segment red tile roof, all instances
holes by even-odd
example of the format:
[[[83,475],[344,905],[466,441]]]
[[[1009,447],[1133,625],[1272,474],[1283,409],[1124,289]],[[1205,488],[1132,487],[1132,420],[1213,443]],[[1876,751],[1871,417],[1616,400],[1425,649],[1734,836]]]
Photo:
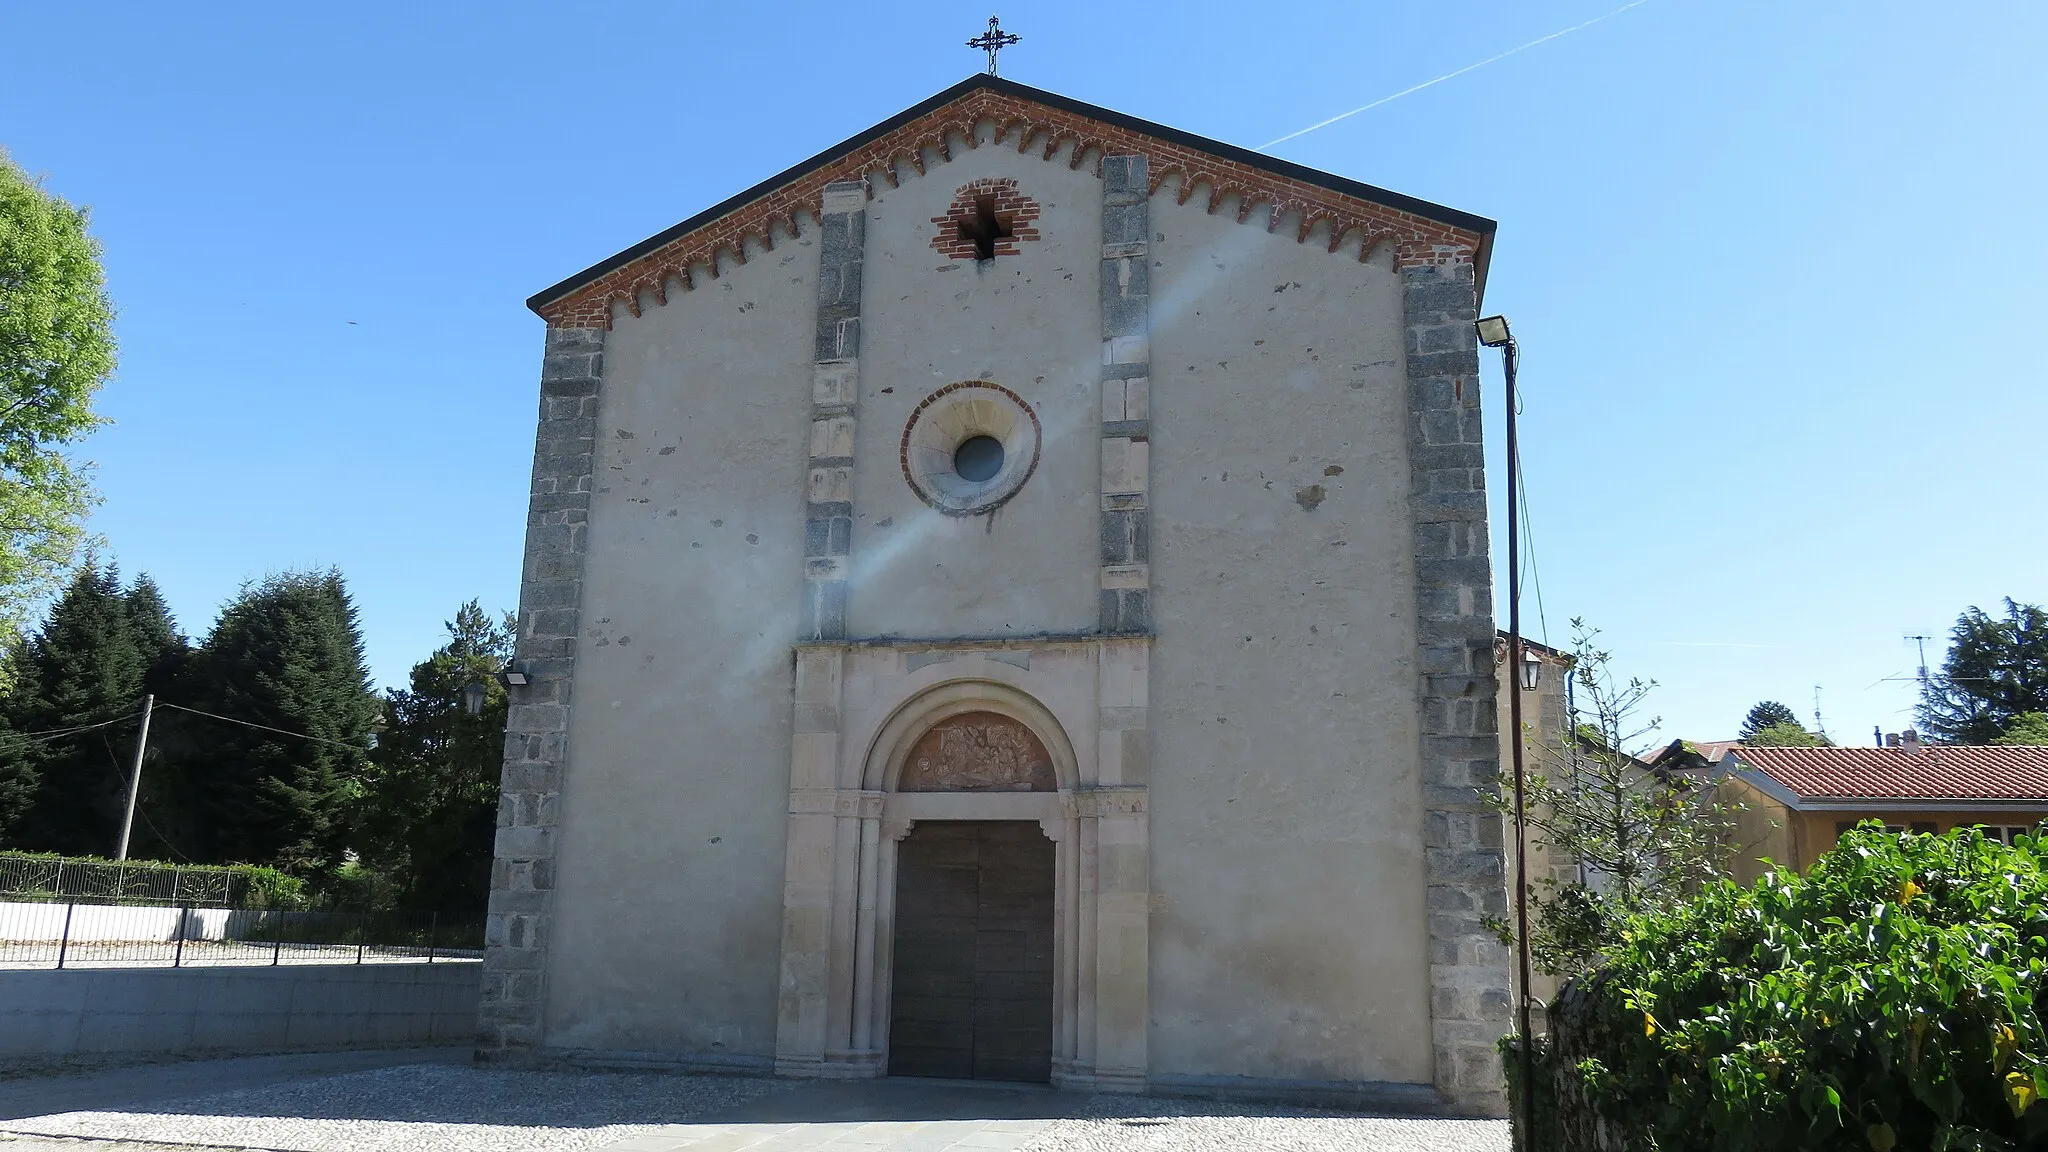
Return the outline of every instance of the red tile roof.
[[[1792,748],[1739,746],[1733,754],[1743,765],[1764,774],[1805,799],[2022,800],[2048,800],[2048,747],[2007,747],[1965,746]]]

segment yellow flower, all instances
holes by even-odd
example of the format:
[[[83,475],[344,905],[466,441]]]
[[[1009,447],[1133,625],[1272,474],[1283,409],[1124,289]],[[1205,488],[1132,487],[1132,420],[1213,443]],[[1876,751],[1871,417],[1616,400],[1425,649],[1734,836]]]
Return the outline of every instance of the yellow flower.
[[[1868,1126],[1866,1130],[1867,1139],[1875,1152],[1890,1152],[1896,1144],[1896,1136],[1889,1124],[1881,1123]]]
[[[1658,1030],[1653,1016],[1645,1011],[1644,1018],[1644,1035],[1647,1037],[1654,1036]]]
[[[1897,901],[1902,907],[1915,897],[1923,893],[1924,889],[1909,878],[1903,882],[1899,890]]]
[[[2016,1117],[2024,1114],[2027,1110],[2038,1098],[2038,1093],[2032,1076],[2020,1071],[2006,1074],[2005,1081],[2005,1089],[2008,1101]]]

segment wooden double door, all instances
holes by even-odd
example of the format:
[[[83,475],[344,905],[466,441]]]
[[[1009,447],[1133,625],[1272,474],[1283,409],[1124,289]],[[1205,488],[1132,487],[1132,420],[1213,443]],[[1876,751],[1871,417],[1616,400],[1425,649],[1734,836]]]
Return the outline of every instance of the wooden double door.
[[[919,822],[898,848],[888,1073],[892,1075],[1044,1082],[1050,1079],[1054,1009],[1054,880],[1056,848],[1035,822],[1013,821]]]

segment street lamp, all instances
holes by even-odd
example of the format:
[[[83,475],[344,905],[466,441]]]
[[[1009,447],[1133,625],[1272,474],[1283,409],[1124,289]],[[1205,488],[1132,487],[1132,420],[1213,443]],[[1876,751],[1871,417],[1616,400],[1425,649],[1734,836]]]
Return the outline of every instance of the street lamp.
[[[462,690],[464,709],[469,716],[480,716],[486,701],[487,689],[485,684],[479,681],[471,681]]]
[[[1517,927],[1516,944],[1518,977],[1517,1028],[1520,1039],[1522,1123],[1526,1134],[1534,1123],[1534,1071],[1531,1008],[1532,965],[1529,941],[1527,854],[1526,783],[1522,692],[1509,690],[1515,863],[1513,900]],[[1474,326],[1480,344],[1501,349],[1505,378],[1506,488],[1508,552],[1509,656],[1526,691],[1535,689],[1542,662],[1524,647],[1520,631],[1519,601],[1520,589],[1517,411],[1516,374],[1519,351],[1505,316],[1478,318]],[[1535,1148],[1533,1134],[1525,1138],[1525,1146]]]

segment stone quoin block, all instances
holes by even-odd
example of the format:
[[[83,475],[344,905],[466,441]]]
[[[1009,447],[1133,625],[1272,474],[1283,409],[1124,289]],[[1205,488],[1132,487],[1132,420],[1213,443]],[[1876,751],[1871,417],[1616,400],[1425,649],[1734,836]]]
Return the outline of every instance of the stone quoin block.
[[[593,486],[596,433],[606,331],[601,328],[549,328],[543,358],[540,407],[515,661],[529,684],[513,690],[508,712],[500,810],[488,914],[497,929],[486,944],[477,1052],[479,1060],[517,1063],[531,1058],[540,1039],[546,992],[544,973],[553,883],[553,858],[560,789],[567,766],[570,685],[573,679],[588,509]]]
[[[1504,1103],[1498,1058],[1491,1041],[1512,1027],[1512,998],[1505,955],[1485,927],[1481,912],[1506,907],[1504,844],[1500,824],[1481,804],[1481,790],[1497,788],[1499,749],[1490,721],[1495,708],[1491,571],[1486,554],[1486,515],[1476,333],[1477,295],[1472,265],[1468,260],[1404,261],[1401,269],[1409,410],[1410,509],[1416,560],[1417,661],[1422,723],[1421,755],[1426,815],[1425,873],[1428,891],[1432,1031],[1438,1092],[1456,1109],[1497,1113]]]

